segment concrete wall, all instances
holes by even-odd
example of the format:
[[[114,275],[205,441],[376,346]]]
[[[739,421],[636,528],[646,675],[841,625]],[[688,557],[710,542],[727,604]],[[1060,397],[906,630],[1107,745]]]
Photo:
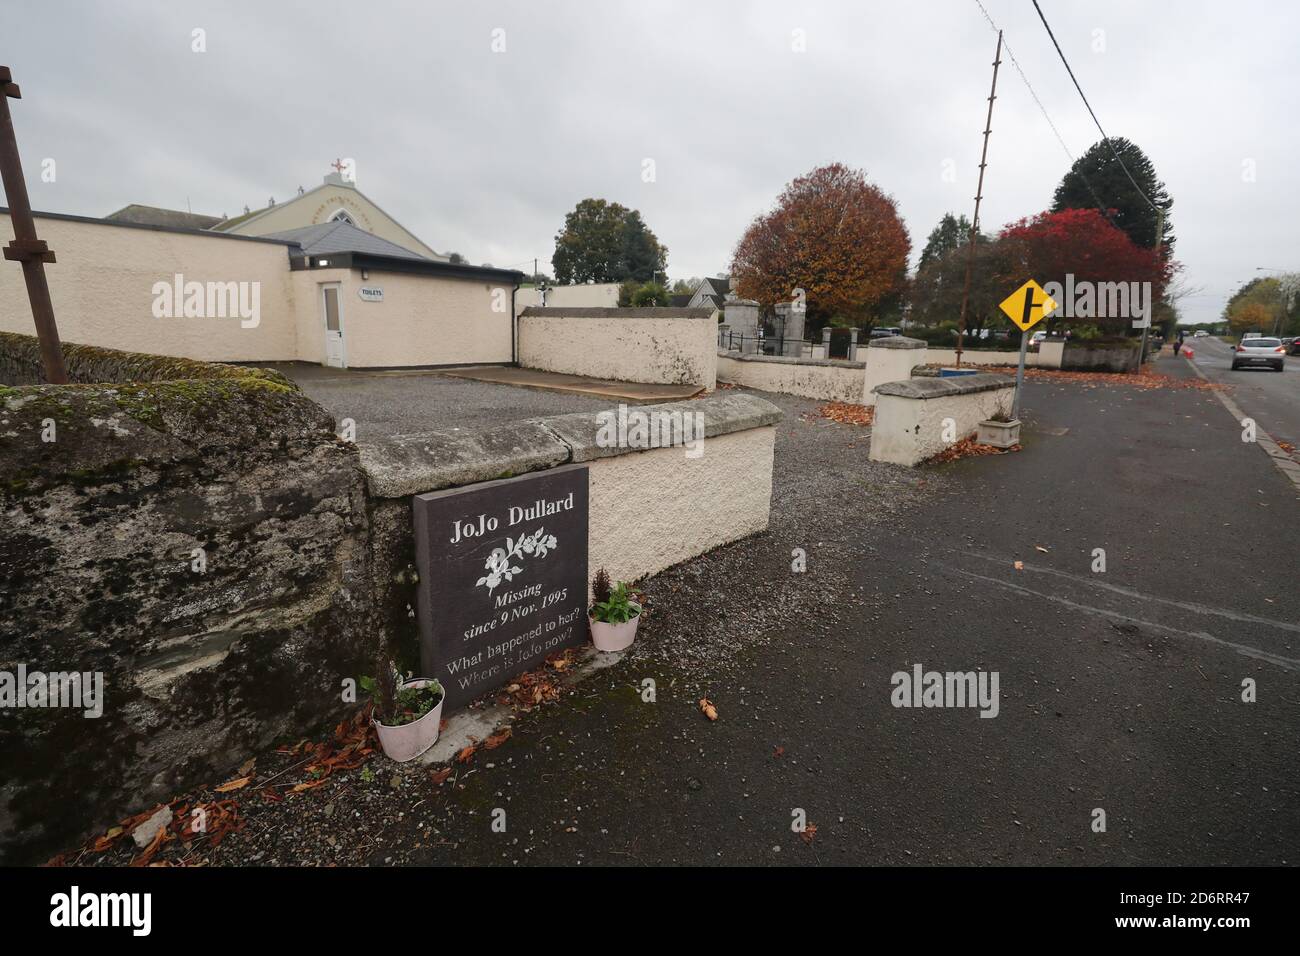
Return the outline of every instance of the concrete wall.
[[[703,455],[696,459],[686,458],[681,448],[663,448],[592,461],[589,480],[590,498],[589,557],[591,568],[605,567],[614,579],[630,581],[657,572],[726,543],[764,531],[768,524],[771,499],[775,428],[770,425],[706,439]]]
[[[664,308],[590,309],[527,308],[518,319],[518,361],[523,367],[631,382],[698,385],[708,390],[715,389],[717,368],[716,323],[713,310]]]
[[[1141,348],[1139,340],[1111,343],[1099,343],[1086,340],[1073,340],[1065,344],[1061,367],[1068,370],[1120,373],[1133,371],[1138,367]]]
[[[987,372],[955,378],[920,378],[878,386],[870,450],[870,459],[912,466],[933,456],[958,441],[975,434],[979,422],[999,413],[1010,414],[1014,395],[1014,380]]]
[[[860,401],[865,406],[872,406],[877,402],[876,388],[882,384],[910,380],[912,367],[927,363],[927,347],[923,341],[900,336],[891,336],[870,341],[865,351],[865,372]]]
[[[289,269],[289,246],[278,242],[175,232],[41,216],[37,220],[39,234],[55,252],[58,261],[45,267],[61,338],[71,342],[208,361],[290,361],[298,358],[296,324],[285,319],[295,314],[294,284]],[[155,318],[153,285],[161,280],[170,284],[177,273],[190,282],[258,282],[261,321],[256,328],[242,328],[240,318]],[[0,331],[34,334],[33,321],[20,265],[0,261]],[[0,213],[0,234],[12,236],[12,225],[7,213]]]
[[[599,284],[583,284],[552,287],[547,294],[547,307],[559,308],[566,307],[614,308],[618,306],[620,285],[616,283],[601,283]],[[516,316],[528,307],[541,306],[541,294],[536,288],[521,288],[516,293],[515,308]]]
[[[717,376],[719,381],[764,391],[798,395],[821,400],[860,403],[862,399],[865,363],[860,362],[829,361],[822,359],[801,359],[773,356],[741,355],[736,352],[719,351]]]
[[[1012,350],[962,350],[962,365],[989,366],[1017,366],[1019,359],[1018,347]],[[1037,351],[1026,351],[1026,367],[1060,368],[1064,341],[1042,342]],[[926,362],[948,366],[956,365],[956,349],[929,347]]]

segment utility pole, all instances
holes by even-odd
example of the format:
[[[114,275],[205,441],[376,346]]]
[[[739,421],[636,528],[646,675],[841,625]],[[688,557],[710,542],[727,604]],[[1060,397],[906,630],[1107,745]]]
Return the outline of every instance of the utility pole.
[[[1154,313],[1154,297],[1152,297],[1148,307],[1152,313],[1145,317],[1138,370],[1139,372],[1142,364],[1146,361],[1148,340],[1152,317]],[[1157,214],[1155,244],[1155,250],[1158,264],[1160,263],[1163,243],[1163,229],[1165,209],[1161,206],[1157,206]],[[1164,291],[1162,286],[1161,291],[1162,296]]]
[[[67,376],[50,295],[43,264],[55,262],[55,256],[46,243],[38,238],[24,179],[8,100],[21,98],[19,86],[13,82],[10,68],[0,65],[0,160],[0,171],[15,236],[4,249],[4,259],[21,262],[48,384],[67,384]]]
[[[956,366],[960,367],[970,292],[975,246],[978,234],[984,175],[987,164],[987,152],[991,127],[991,116],[996,93],[996,85],[1002,45],[1002,33],[999,29],[993,70],[983,142],[971,232],[968,242],[968,252],[959,322],[956,352]]]

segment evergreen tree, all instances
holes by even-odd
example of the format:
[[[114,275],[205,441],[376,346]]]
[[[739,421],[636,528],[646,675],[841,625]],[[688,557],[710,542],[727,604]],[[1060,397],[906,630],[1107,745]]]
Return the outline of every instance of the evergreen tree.
[[[1165,209],[1164,244],[1170,252],[1175,242],[1169,212],[1172,202],[1165,185],[1158,178],[1153,164],[1137,145],[1122,137],[1111,137],[1108,146],[1106,139],[1097,142],[1073,164],[1056,189],[1052,213],[1068,209],[1097,209],[1099,205],[1110,213],[1110,220],[1128,235],[1135,245],[1149,249],[1155,247],[1157,213],[1133,185],[1125,171],[1125,167],[1143,193],[1155,204]],[[1116,152],[1123,162],[1123,167],[1116,158]]]

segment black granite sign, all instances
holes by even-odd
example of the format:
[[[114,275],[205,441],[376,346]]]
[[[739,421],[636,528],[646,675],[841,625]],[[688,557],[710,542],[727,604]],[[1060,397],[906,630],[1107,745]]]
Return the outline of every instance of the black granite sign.
[[[586,465],[573,465],[519,477],[415,496],[413,503],[417,562],[420,578],[418,590],[422,676],[438,677],[446,691],[448,708],[457,707],[533,668],[554,650],[584,642],[588,636],[586,613],[588,557],[588,470]]]

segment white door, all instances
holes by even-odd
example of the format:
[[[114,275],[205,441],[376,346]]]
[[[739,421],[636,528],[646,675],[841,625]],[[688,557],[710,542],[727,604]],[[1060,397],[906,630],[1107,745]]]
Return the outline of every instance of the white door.
[[[325,365],[333,367],[346,367],[343,328],[340,304],[340,286],[336,284],[322,286],[322,301],[325,335]]]

